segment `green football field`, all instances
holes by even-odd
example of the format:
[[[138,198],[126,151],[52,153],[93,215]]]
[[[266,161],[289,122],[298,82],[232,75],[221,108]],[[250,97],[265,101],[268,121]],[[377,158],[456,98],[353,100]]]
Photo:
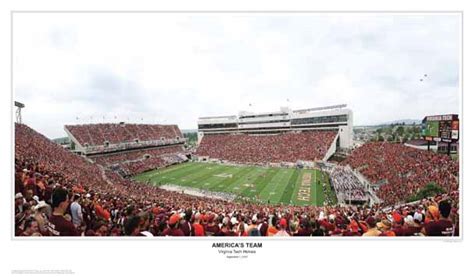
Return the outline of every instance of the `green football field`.
[[[252,166],[235,166],[207,163],[190,162],[148,172],[133,177],[137,180],[147,182],[157,186],[167,184],[197,188],[212,191],[221,191],[273,204],[315,205],[322,206],[325,201],[335,202],[335,196],[329,185],[328,175],[318,170],[289,168],[268,168]]]

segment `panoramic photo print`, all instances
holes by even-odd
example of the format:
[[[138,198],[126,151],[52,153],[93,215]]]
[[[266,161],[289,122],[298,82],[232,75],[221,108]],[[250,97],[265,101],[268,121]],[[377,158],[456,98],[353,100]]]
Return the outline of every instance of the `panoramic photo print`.
[[[186,13],[25,13],[13,14],[13,69],[14,183],[12,187],[12,228],[14,237],[87,237],[110,236],[159,237],[287,237],[344,237],[362,240],[366,237],[461,238],[460,172],[462,151],[461,30],[461,15],[454,13]]]

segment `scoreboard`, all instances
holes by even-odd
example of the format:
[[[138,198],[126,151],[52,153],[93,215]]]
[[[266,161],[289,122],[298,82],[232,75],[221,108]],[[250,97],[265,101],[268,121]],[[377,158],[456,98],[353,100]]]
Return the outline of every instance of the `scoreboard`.
[[[423,119],[422,124],[422,135],[425,140],[430,141],[434,141],[441,142],[439,141],[448,142],[456,142],[459,138],[459,120],[457,114],[453,114],[449,115],[444,115],[428,116]]]

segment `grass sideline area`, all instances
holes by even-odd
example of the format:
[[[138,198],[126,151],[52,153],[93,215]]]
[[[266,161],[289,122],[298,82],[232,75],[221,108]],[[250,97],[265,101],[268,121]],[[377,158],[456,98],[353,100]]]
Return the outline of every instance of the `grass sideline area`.
[[[208,163],[188,162],[185,163],[147,172],[134,177],[135,180],[146,182],[148,181],[154,185],[158,185],[170,184],[207,190],[210,191],[220,191],[234,194],[243,197],[248,197],[252,199],[257,199],[265,203],[276,204],[311,205],[322,206],[328,197],[334,204],[336,198],[334,192],[330,188],[328,175],[318,170],[289,168],[269,168],[253,166],[236,166]],[[302,187],[303,183],[303,175],[307,183],[306,185]],[[307,197],[301,197],[306,194],[302,191],[309,192]],[[326,183],[326,187],[322,186]]]

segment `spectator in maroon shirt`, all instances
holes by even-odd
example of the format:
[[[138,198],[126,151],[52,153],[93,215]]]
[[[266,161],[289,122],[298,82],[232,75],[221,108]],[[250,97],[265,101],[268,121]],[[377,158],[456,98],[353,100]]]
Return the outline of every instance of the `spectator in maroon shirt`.
[[[184,236],[189,236],[193,235],[193,227],[191,223],[192,211],[191,209],[187,209],[185,213],[184,219],[180,221],[180,228],[184,234]]]
[[[260,214],[258,214],[259,221],[261,221],[261,222],[258,226],[260,232],[262,236],[266,236],[268,229],[269,225],[268,224],[267,219],[265,216],[262,220]]]
[[[404,218],[399,218],[401,219],[394,220],[392,226],[392,230],[395,234],[397,236],[405,236],[405,230],[407,230],[403,227],[404,223]]]
[[[440,219],[432,221],[426,224],[422,231],[425,235],[430,236],[453,236],[454,230],[454,226],[452,222],[449,218],[451,211],[451,205],[448,200],[444,200],[439,203]]]
[[[213,213],[209,213],[206,217],[209,223],[206,225],[205,226],[205,231],[207,236],[213,236],[218,233],[220,229],[218,225],[217,226],[215,220],[215,216]]]
[[[124,225],[124,229],[125,235],[130,236],[139,236],[140,234],[140,227],[139,229],[140,223],[140,217],[138,216],[130,216],[132,217],[127,218]]]
[[[404,236],[418,236],[422,229],[422,227],[420,224],[421,220],[416,220],[416,223],[414,217],[410,215],[408,215],[405,219],[404,233],[403,231]],[[419,217],[418,214],[417,217]]]
[[[142,212],[138,215],[140,218],[140,223],[139,228],[141,232],[148,231],[150,226],[150,214],[147,212]]]
[[[170,218],[168,222],[168,228],[164,230],[162,234],[165,236],[184,236],[184,234],[182,230],[179,227],[180,220],[181,218],[179,213],[174,213]]]
[[[36,176],[35,178],[34,172],[32,172],[30,173],[30,177],[27,181],[25,185],[24,191],[26,200],[28,201],[32,200],[30,198],[34,195],[38,194],[37,193]],[[28,193],[26,192],[29,190],[31,190],[31,197],[27,197]]]
[[[164,236],[164,231],[166,230],[168,226],[166,221],[164,220],[162,221],[158,221],[157,224],[156,230],[155,232],[157,236]]]
[[[312,222],[313,232],[312,231],[312,236],[324,236],[324,232],[321,228],[319,221],[316,220]]]
[[[93,228],[95,232],[95,236],[108,236],[109,234],[108,229],[107,222],[103,221],[104,220],[100,220],[96,222],[94,228]]]
[[[310,226],[309,221],[306,219],[302,219],[300,223],[300,227],[294,235],[297,236],[311,236],[312,232],[312,230]]]
[[[80,236],[80,234],[73,224],[73,223],[65,219],[64,215],[69,205],[69,200],[68,191],[61,187],[54,189],[52,197],[52,202],[53,212],[49,219],[48,225],[47,226],[48,230],[52,236]]]
[[[233,228],[232,224],[229,217],[225,217],[223,220],[222,225],[218,233],[215,234],[215,236],[236,236],[236,233],[232,230]]]

